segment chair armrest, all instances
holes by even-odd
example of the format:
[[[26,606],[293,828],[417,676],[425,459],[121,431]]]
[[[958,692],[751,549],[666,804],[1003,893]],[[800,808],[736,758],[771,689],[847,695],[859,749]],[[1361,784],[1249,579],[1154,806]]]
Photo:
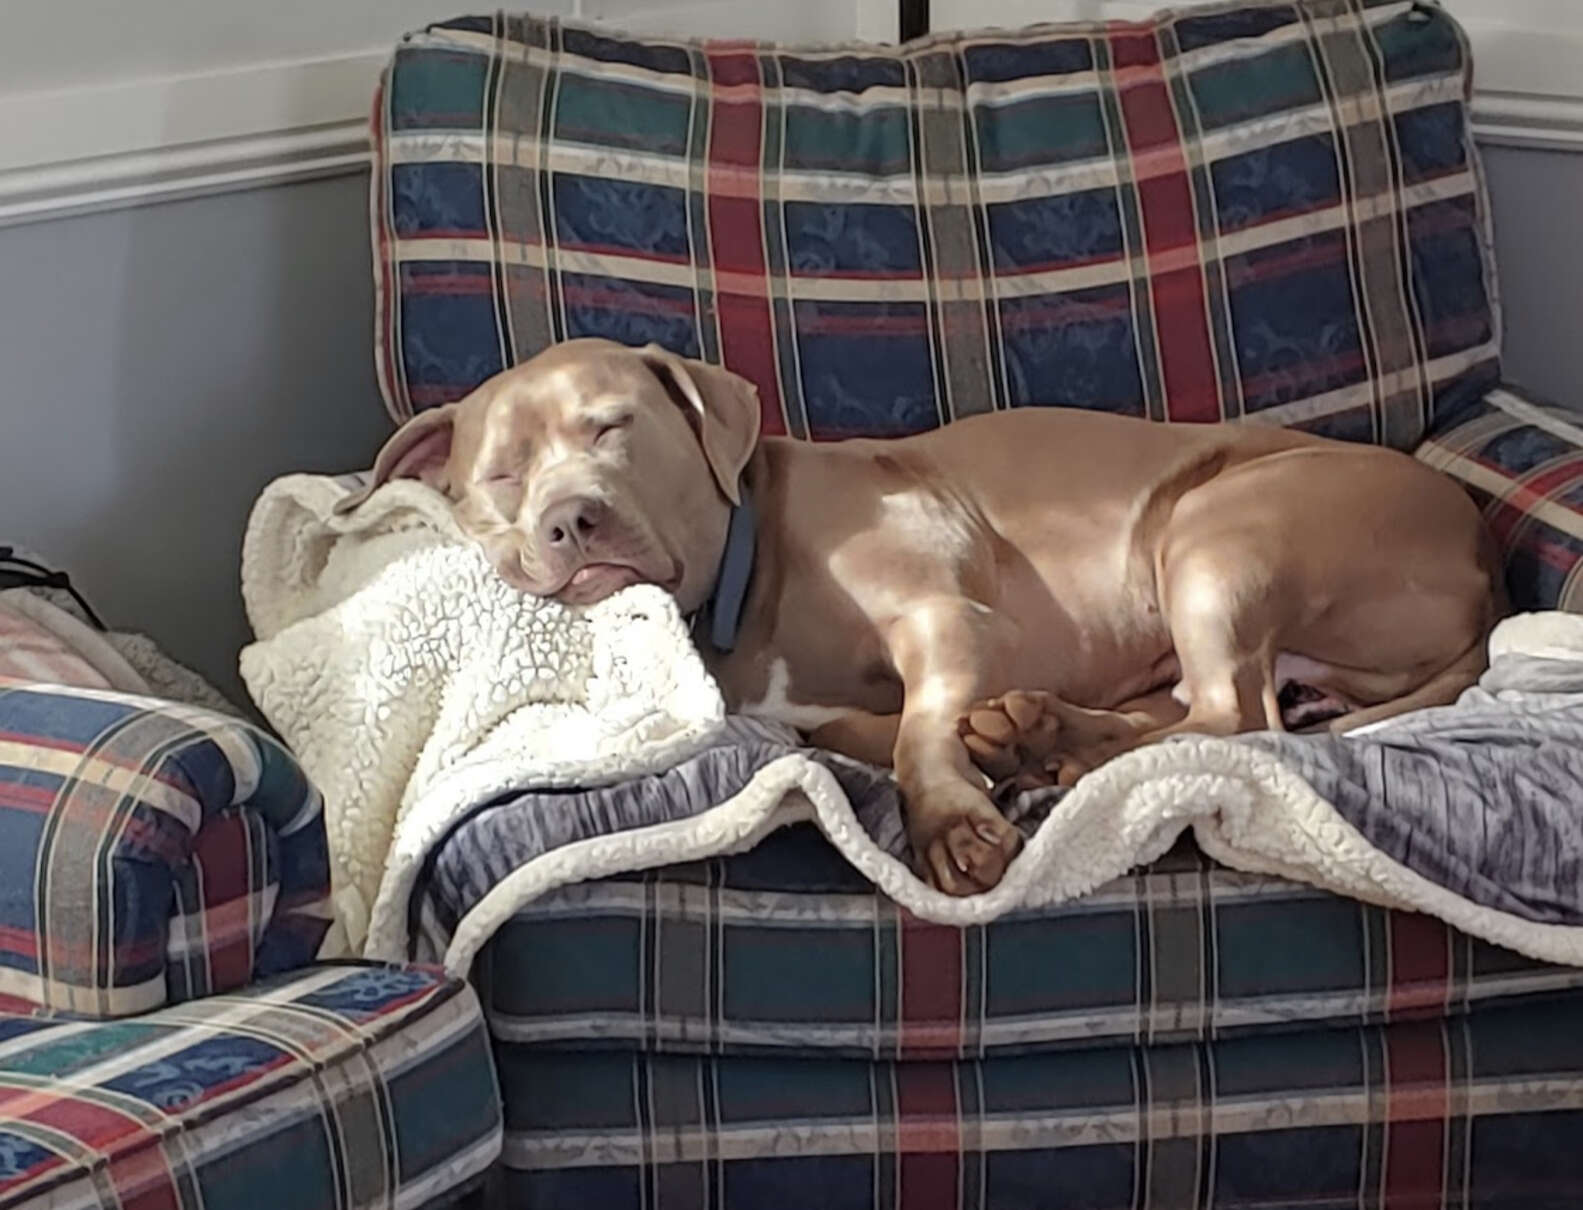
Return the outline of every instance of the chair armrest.
[[[243,721],[173,703],[109,692],[14,681],[0,681],[0,1011],[116,1017],[234,988],[312,960],[329,924],[329,867],[321,799],[289,752],[267,734]]]

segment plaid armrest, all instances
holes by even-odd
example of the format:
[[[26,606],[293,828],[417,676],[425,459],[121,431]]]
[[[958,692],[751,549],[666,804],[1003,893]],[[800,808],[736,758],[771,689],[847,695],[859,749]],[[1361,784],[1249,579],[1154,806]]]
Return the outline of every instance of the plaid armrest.
[[[1416,453],[1421,460],[1463,482],[1480,504],[1503,556],[1513,608],[1519,611],[1557,609],[1583,612],[1583,441],[1583,416],[1535,402],[1506,387],[1488,395],[1471,416],[1425,440]]]
[[[264,733],[242,721],[173,703],[100,691],[0,680],[0,1011],[116,1017],[239,987],[256,978],[311,962],[329,924],[329,871],[321,799],[289,752]]]

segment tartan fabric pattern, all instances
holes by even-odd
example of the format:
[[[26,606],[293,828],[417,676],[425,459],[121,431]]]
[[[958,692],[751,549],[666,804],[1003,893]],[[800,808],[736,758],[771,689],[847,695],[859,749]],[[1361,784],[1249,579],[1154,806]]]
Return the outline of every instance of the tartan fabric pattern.
[[[329,923],[329,868],[321,800],[290,753],[265,733],[239,720],[173,703],[89,689],[0,681],[0,1009],[13,1012],[40,1010],[98,1017],[121,1016],[242,986],[254,978],[303,966],[315,955]]]
[[[964,929],[916,921],[878,893],[809,826],[773,834],[748,853],[565,888],[528,905],[498,931],[474,973],[493,1035],[506,1046],[627,1048],[656,1053],[843,1057],[876,1060],[968,1059],[1108,1045],[1201,1041],[1299,1026],[1337,1026],[1458,1015],[1484,1003],[1583,990],[1583,970],[1542,966],[1458,933],[1430,917],[1384,910],[1300,885],[1218,868],[1186,843],[1158,862],[1073,903]]]
[[[486,378],[561,339],[594,335],[662,346],[733,369],[758,385],[766,432],[813,438],[910,433],[977,411],[1058,403],[1181,422],[1252,418],[1413,449],[1435,418],[1466,406],[1498,381],[1499,327],[1488,210],[1466,116],[1471,66],[1463,32],[1440,7],[1403,0],[1302,0],[1166,12],[1150,22],[1068,24],[924,39],[898,48],[638,40],[555,20],[500,15],[448,21],[404,40],[387,71],[374,112],[377,363],[392,417],[459,398]]]
[[[1576,413],[1540,404],[1509,388],[1493,391],[1472,415],[1429,438],[1416,453],[1422,461],[1460,480],[1481,504],[1487,522],[1504,556],[1509,594],[1516,610],[1583,610],[1583,446],[1583,420]]]
[[[890,1063],[563,1052],[505,1045],[497,1059],[509,1114],[503,1156],[505,1201],[516,1210],[593,1206],[615,1210],[774,1210],[798,1204],[829,1210],[1008,1210],[1044,1208],[1095,1210],[1532,1210],[1583,1205],[1583,1036],[1576,1026],[1580,1000],[1574,996],[1476,1012],[1462,1019],[1366,1026],[1168,1046],[1128,1047],[958,1062]]]
[[[0,1017],[0,1207],[48,1206],[55,1210],[243,1210],[351,1210],[363,1207],[419,1207],[477,1177],[497,1156],[500,1143],[499,1105],[487,1037],[471,991],[435,970],[329,965],[129,1020],[93,1023]]]

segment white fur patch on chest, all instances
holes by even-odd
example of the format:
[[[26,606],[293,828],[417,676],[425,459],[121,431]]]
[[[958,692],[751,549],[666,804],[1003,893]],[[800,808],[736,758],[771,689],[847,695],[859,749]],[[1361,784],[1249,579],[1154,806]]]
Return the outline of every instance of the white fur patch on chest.
[[[789,667],[784,658],[777,658],[772,661],[763,698],[757,702],[744,703],[740,710],[741,714],[779,723],[802,730],[812,730],[853,713],[851,709],[793,703],[789,697],[791,679]]]

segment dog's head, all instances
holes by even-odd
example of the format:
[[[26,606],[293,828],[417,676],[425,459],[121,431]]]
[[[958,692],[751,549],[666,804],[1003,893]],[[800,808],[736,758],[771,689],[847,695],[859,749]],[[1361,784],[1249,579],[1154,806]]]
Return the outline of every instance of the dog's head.
[[[717,570],[732,504],[739,503],[739,480],[759,437],[759,404],[752,385],[725,370],[675,356],[657,346],[633,349],[605,340],[575,340],[556,346],[487,382],[460,402],[423,412],[403,426],[379,452],[367,490],[342,502],[337,511],[350,511],[390,478],[417,477],[448,495],[462,530],[479,543],[503,579],[522,591],[572,604],[590,604],[634,583],[655,583],[674,593],[685,612],[707,599]]]

